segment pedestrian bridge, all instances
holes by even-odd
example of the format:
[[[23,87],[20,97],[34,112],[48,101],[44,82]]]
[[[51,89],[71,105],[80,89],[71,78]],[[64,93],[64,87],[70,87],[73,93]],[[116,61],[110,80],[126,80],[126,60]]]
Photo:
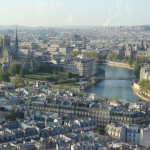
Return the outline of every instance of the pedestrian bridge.
[[[96,79],[103,80],[133,80],[137,78],[132,77],[99,77]]]

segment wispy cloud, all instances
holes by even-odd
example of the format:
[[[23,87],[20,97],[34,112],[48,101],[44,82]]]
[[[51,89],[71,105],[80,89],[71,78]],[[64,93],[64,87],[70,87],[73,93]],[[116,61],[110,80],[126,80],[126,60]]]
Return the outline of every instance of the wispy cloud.
[[[127,3],[123,0],[116,0],[114,4],[108,11],[108,17],[103,24],[104,26],[108,26],[114,24],[114,25],[118,23],[119,22],[123,22],[123,20],[127,17],[125,16],[129,15],[130,10],[129,10],[130,8],[128,7],[128,3]]]
[[[72,14],[69,14],[68,18],[67,19],[67,25],[73,25],[74,22],[74,18]]]

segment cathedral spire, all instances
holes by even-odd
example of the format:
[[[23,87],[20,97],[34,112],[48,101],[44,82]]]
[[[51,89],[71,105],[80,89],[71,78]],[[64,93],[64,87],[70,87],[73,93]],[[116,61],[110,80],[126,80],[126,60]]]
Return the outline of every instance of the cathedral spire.
[[[16,35],[15,48],[16,53],[18,50],[18,42],[17,29],[17,25],[16,28]]]

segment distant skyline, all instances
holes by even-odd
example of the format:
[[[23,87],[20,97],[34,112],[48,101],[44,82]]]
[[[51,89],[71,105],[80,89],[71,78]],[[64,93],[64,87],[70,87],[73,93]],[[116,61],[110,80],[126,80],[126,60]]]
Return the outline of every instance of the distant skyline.
[[[0,14],[0,25],[10,25],[35,26],[123,26],[146,25],[150,25],[150,0],[4,0],[0,0],[0,7],[1,5]]]

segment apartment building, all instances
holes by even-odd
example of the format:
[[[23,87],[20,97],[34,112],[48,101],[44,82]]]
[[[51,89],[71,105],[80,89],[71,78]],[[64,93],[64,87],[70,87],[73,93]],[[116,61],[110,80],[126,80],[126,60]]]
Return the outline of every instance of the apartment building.
[[[149,79],[150,81],[150,64],[148,63],[146,64],[144,64],[140,71],[140,80],[145,79]]]
[[[106,128],[106,133],[111,137],[113,138],[111,139],[117,140],[121,140],[125,142],[135,144],[133,145],[138,144],[146,148],[149,148],[150,146],[150,141],[149,143],[150,135],[150,127],[148,126],[141,126],[133,124],[130,125],[121,123],[110,123],[112,124],[108,124]]]
[[[125,129],[123,125],[124,124],[119,123],[121,124],[117,123],[110,123],[112,124],[108,124],[106,128],[106,133],[113,138],[120,140],[125,141]]]
[[[97,123],[98,128],[101,133],[103,133],[106,126],[111,122],[120,122],[128,124],[138,124],[149,123],[150,121],[150,114],[148,110],[140,112],[138,111],[131,111],[127,109],[126,110],[121,108],[119,109],[113,108],[107,105],[95,103],[79,102],[71,102],[64,104],[66,103],[55,102],[53,101],[52,103],[35,101],[31,101],[30,104],[27,105],[28,109],[40,110],[43,111],[56,112],[60,114],[63,113],[63,114],[67,114],[71,116],[78,116],[85,119],[86,118],[91,118],[91,119],[96,121]]]
[[[77,58],[73,60],[68,62],[64,65],[64,69],[66,72],[70,72],[74,74],[78,74],[79,76],[90,77],[95,75],[96,71],[96,60],[90,59],[84,59]]]

